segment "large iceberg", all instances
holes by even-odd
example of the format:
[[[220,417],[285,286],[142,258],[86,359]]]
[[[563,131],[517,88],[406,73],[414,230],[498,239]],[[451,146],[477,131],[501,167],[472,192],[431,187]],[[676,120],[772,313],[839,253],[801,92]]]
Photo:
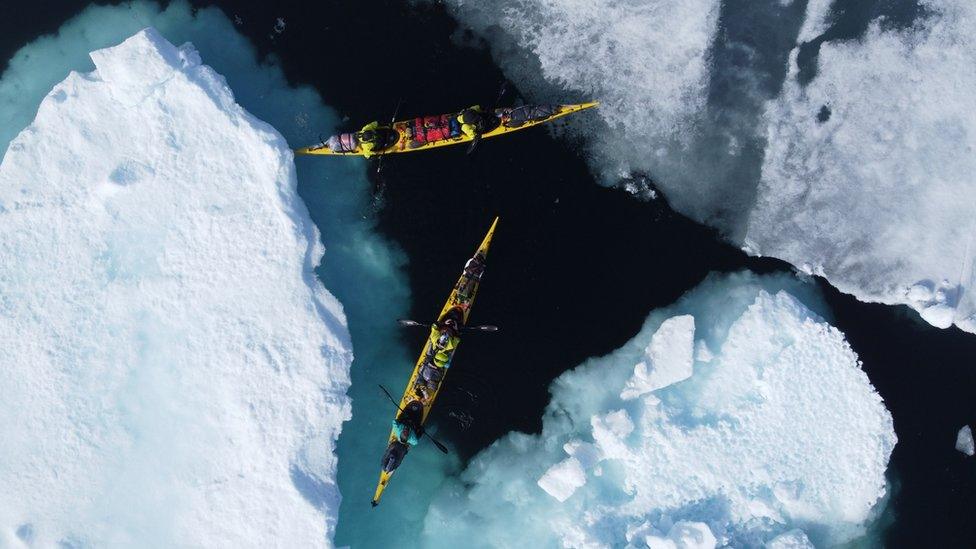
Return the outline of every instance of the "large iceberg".
[[[796,49],[790,56],[790,73],[780,98],[768,105],[767,147],[758,200],[749,223],[746,244],[752,253],[776,256],[827,278],[834,286],[865,301],[910,305],[930,324],[944,328],[954,325],[976,333],[976,241],[976,113],[973,108],[973,91],[976,87],[976,3],[966,0],[928,0],[922,3],[931,13],[906,30],[886,29],[876,20],[861,41],[822,44],[815,79],[801,86]],[[812,10],[808,18],[822,19]]]
[[[775,256],[827,279],[839,289],[865,301],[910,305],[930,324],[976,332],[976,300],[970,292],[976,278],[976,183],[975,128],[971,91],[976,85],[976,4],[967,0],[919,0],[921,19],[906,29],[892,24],[885,11],[913,11],[914,1],[876,7],[882,13],[859,40],[835,41],[862,23],[829,0],[798,1],[764,0],[733,5],[707,0],[615,0],[598,4],[580,0],[501,0],[492,3],[448,0],[447,7],[461,22],[489,41],[493,55],[506,72],[532,99],[558,101],[569,95],[601,99],[599,112],[568,123],[584,135],[593,170],[604,181],[652,179],[676,210],[720,229],[729,239],[752,254]],[[819,49],[814,79],[803,77],[798,57],[804,42]],[[603,123],[586,125],[597,115]]]
[[[175,47],[149,28],[117,46],[92,53],[96,71],[71,74],[45,97],[32,124],[11,142],[0,169],[0,337],[7,358],[0,372],[0,441],[0,539],[3,545],[126,546],[311,546],[329,543],[339,499],[335,483],[335,439],[350,410],[347,396],[351,350],[342,305],[317,281],[314,271],[323,254],[318,233],[296,191],[295,169],[287,143],[274,129],[240,108],[222,77],[203,64],[193,46]]]
[[[402,382],[402,365],[413,360],[412,351],[398,342],[398,327],[388,319],[402,318],[409,313],[409,292],[403,270],[405,255],[376,229],[377,222],[364,162],[323,162],[309,157],[296,159],[299,192],[327,250],[327,259],[314,271],[343,305],[355,354],[348,393],[352,401],[352,419],[345,423],[336,447],[338,462],[337,483],[343,496],[355,495],[376,485],[377,463],[362,456],[381,456],[386,441],[375,426],[389,423],[390,408],[376,388],[376,381],[389,386]],[[87,52],[115,45],[145,27],[153,26],[173,44],[192,43],[208,65],[222,75],[234,92],[235,101],[255,116],[272,124],[291,144],[306,144],[340,127],[342,116],[323,102],[316,88],[288,81],[280,61],[273,55],[260,55],[253,44],[241,33],[239,24],[215,7],[192,6],[184,0],[169,1],[165,6],[142,0],[107,6],[91,5],[60,27],[56,34],[38,37],[13,55],[0,80],[0,150],[30,123],[46,93],[72,70],[85,73],[95,69]],[[397,491],[384,498],[384,513],[362,513],[363,499],[342,499],[334,539],[341,545],[364,546],[412,543],[418,535],[429,495]],[[415,466],[398,471],[398,483],[429,483],[457,469],[450,457],[435,451],[417,452]],[[334,487],[296,469],[293,478],[311,498],[334,492]]]
[[[711,278],[671,307],[653,312],[637,336],[611,355],[591,360],[559,377],[551,387],[552,396],[540,435],[511,433],[475,458],[457,481],[445,488],[431,506],[424,528],[425,544],[432,547],[480,546],[583,547],[622,546],[678,547],[759,546],[806,547],[842,543],[862,535],[885,499],[887,462],[896,441],[892,419],[844,337],[804,303],[820,308],[819,299],[809,287],[787,276],[759,277],[745,273]],[[621,396],[621,390],[637,386],[650,391]],[[660,369],[664,370],[655,384],[644,383]]]

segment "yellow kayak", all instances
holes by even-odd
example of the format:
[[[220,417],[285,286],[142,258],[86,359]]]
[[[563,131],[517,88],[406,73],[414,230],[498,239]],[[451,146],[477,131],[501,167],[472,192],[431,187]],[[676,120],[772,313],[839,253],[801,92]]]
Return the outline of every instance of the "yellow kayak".
[[[497,216],[475,254],[465,265],[461,275],[431,329],[430,334],[415,365],[399,404],[399,410],[388,440],[388,445],[382,461],[380,477],[372,501],[373,506],[377,505],[391,477],[411,447],[422,434],[412,433],[410,438],[397,428],[398,423],[420,427],[425,423],[444,380],[476,296],[484,270],[488,251],[498,220]]]
[[[393,122],[391,126],[379,126],[375,128],[381,144],[372,154],[379,155],[413,152],[472,142],[473,138],[462,132],[457,112]],[[538,125],[597,106],[597,101],[578,104],[556,105],[530,105],[495,109],[494,114],[497,119],[490,130],[481,133],[482,139],[498,136]],[[317,155],[363,155],[356,132],[347,132],[330,137],[326,142],[296,150],[296,154]]]

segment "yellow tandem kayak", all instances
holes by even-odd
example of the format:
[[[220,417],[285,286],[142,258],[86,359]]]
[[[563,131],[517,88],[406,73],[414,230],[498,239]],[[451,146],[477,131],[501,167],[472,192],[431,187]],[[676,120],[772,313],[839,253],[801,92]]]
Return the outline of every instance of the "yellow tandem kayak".
[[[373,151],[372,155],[381,155],[413,152],[466,143],[474,139],[461,131],[461,125],[457,119],[459,113],[449,113],[394,122],[388,126],[380,126],[374,129],[379,133],[381,146]],[[494,114],[498,121],[493,128],[481,134],[482,139],[495,137],[541,124],[597,106],[597,101],[578,104],[554,105],[530,105],[495,109]],[[349,132],[336,135],[317,145],[297,149],[296,154],[315,155],[363,155],[356,132]]]
[[[413,426],[415,431],[422,428],[440,390],[474,302],[484,270],[487,255],[498,221],[496,217],[474,256],[465,264],[463,271],[431,329],[430,334],[419,356],[398,406],[399,411],[389,437],[387,449],[383,457],[380,477],[372,501],[373,506],[377,505],[391,477],[402,461],[412,444],[416,444],[417,439],[407,442],[403,433],[396,428],[397,422]],[[424,436],[422,432],[413,436]]]

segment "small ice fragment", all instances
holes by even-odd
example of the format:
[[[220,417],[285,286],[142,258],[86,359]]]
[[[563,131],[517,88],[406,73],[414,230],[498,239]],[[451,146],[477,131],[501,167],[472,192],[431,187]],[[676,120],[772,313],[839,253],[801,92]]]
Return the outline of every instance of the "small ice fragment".
[[[627,383],[620,395],[622,399],[629,400],[691,377],[694,354],[694,340],[695,326],[694,317],[690,315],[681,315],[666,319],[652,336],[651,341],[645,351],[646,360],[639,363],[635,366],[633,375]]]
[[[955,449],[969,456],[973,456],[976,451],[976,443],[975,445],[972,431],[969,425],[964,425],[958,432]]]
[[[577,489],[586,483],[585,472],[579,460],[574,457],[570,457],[549,468],[537,482],[540,487],[558,501],[563,502],[575,493]]]

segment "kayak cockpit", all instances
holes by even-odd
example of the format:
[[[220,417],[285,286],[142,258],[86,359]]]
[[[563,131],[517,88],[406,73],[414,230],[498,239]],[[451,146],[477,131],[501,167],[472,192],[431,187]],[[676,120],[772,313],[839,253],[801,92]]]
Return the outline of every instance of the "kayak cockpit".
[[[331,136],[325,143],[325,146],[334,153],[347,154],[360,154],[360,135],[364,132],[346,132]],[[369,131],[374,132],[378,141],[377,152],[385,151],[394,147],[399,140],[400,134],[395,129],[388,127],[379,127]]]

